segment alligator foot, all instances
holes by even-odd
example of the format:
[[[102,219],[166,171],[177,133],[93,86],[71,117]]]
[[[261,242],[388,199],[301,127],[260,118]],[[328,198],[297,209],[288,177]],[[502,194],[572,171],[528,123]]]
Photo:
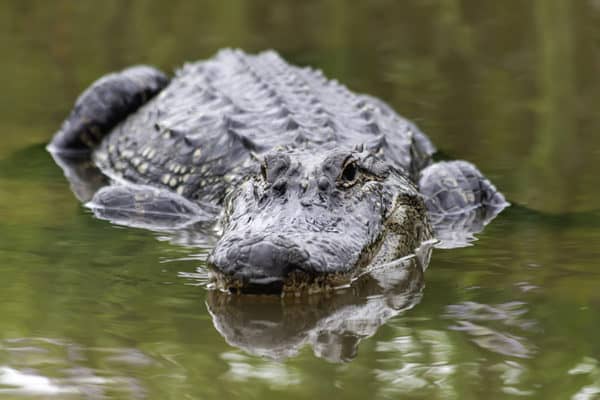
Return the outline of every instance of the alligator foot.
[[[473,164],[460,160],[445,162],[439,162],[431,165],[421,171],[419,182],[419,188],[424,197],[429,216],[437,238],[442,242],[436,247],[450,248],[468,246],[474,239],[474,234],[479,232],[497,215],[510,204],[495,187]]]

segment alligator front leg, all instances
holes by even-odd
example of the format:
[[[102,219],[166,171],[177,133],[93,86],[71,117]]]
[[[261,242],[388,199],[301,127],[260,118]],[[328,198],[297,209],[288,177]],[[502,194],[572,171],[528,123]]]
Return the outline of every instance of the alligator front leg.
[[[438,247],[460,247],[468,245],[474,238],[473,234],[477,233],[509,204],[504,197],[486,177],[471,163],[460,160],[434,163],[420,172],[419,185],[420,191],[423,195],[436,236],[441,242]]]
[[[87,205],[94,213],[96,217],[107,220],[116,224],[156,230],[173,229],[178,229],[202,222],[211,223],[215,221],[220,210],[213,206],[192,202],[175,193],[149,186],[128,184],[129,185],[113,185],[104,187],[98,191]]]
[[[109,74],[97,80],[79,96],[70,114],[54,137],[48,148],[52,152],[66,154],[83,154],[88,153],[99,144],[102,139],[114,126],[140,107],[167,85],[169,80],[165,74],[155,68],[147,66],[134,66],[119,72]]]

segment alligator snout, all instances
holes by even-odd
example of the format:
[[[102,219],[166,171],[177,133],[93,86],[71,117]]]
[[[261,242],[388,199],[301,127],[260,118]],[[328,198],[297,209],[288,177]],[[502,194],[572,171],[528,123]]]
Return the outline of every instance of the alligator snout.
[[[285,285],[289,285],[291,282],[315,276],[319,266],[309,257],[309,253],[291,240],[279,235],[264,235],[250,238],[230,238],[217,247],[209,259],[209,263],[219,279],[225,279],[223,286],[232,289],[238,289],[245,293],[280,293]]]

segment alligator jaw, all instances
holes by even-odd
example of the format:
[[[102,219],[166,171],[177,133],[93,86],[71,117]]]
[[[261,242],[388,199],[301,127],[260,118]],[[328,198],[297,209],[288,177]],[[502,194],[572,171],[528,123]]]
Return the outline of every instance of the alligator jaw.
[[[249,280],[236,278],[219,272],[209,260],[210,271],[209,276],[210,283],[208,287],[227,293],[249,295],[279,295],[283,297],[292,296],[297,297],[315,294],[330,293],[336,290],[349,287],[353,282],[365,274],[371,267],[375,267],[374,262],[378,264],[378,257],[385,259],[385,255],[381,254],[390,250],[383,247],[386,235],[382,233],[373,244],[363,251],[354,267],[347,272],[336,272],[316,274],[310,274],[305,271],[299,270],[294,271],[284,278],[261,278]]]
[[[226,293],[246,295],[279,295],[283,297],[290,296],[294,296],[298,297],[304,294],[310,295],[320,293],[328,293],[340,288],[347,287],[354,279],[356,274],[350,273],[334,273],[317,276],[310,276],[306,273],[294,272],[284,279],[260,279],[247,282],[231,277],[225,275],[216,271],[211,270],[209,277],[210,282],[209,287]]]

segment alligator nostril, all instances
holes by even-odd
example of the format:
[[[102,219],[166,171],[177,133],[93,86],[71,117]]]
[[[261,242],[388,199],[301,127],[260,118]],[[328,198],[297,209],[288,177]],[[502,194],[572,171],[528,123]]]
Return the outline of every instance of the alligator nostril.
[[[317,182],[318,188],[322,191],[326,191],[329,187],[329,181],[326,177],[322,176],[318,179],[318,184]]]

